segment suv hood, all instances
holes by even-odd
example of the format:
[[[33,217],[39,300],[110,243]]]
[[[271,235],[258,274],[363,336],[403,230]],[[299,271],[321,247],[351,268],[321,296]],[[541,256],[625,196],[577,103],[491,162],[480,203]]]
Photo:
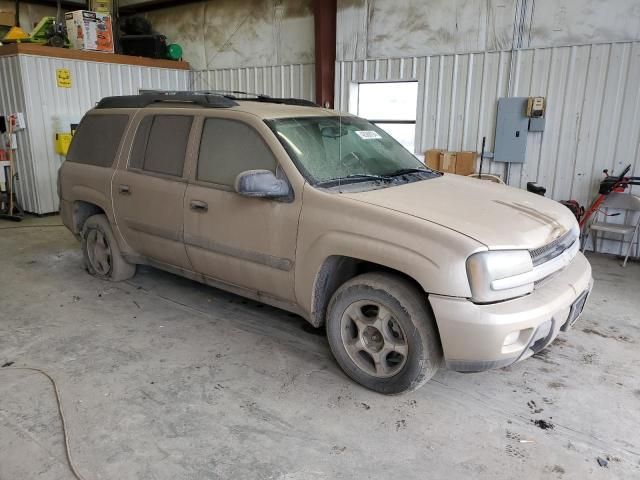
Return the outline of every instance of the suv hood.
[[[449,174],[440,177],[381,189],[355,193],[342,193],[345,197],[410,215],[449,228],[483,243],[490,249],[533,249],[546,245],[572,228],[577,223],[572,213],[560,203],[519,189],[486,181]]]

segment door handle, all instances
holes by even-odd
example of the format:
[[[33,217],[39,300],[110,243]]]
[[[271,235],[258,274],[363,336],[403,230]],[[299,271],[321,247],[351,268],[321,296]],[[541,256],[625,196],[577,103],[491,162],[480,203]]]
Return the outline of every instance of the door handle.
[[[190,203],[190,207],[192,210],[205,212],[208,211],[208,205],[206,202],[198,200],[191,200]]]
[[[122,194],[130,194],[131,192],[129,185],[121,185],[123,184],[119,185],[119,192]]]

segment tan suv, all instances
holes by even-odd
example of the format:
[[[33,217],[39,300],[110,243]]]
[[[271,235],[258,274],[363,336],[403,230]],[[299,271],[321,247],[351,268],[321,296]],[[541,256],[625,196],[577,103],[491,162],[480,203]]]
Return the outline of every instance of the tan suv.
[[[81,239],[87,270],[99,278],[118,281],[133,277],[136,264],[147,264],[297,313],[316,327],[325,325],[332,353],[347,375],[368,388],[390,395],[414,389],[430,379],[443,361],[450,370],[469,372],[505,366],[526,358],[549,345],[561,330],[568,330],[581,312],[592,284],[591,267],[579,250],[579,229],[572,212],[557,202],[517,189],[430,170],[381,129],[367,121],[292,99],[248,98],[241,100],[229,95],[175,93],[105,98],[83,118],[60,172],[61,215],[66,226]]]

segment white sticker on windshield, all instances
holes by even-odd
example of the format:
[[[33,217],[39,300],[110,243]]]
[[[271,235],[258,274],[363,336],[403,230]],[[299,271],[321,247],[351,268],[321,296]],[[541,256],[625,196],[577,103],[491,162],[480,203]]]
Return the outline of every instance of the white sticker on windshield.
[[[376,132],[374,131],[355,131],[356,134],[361,138],[366,140],[373,139],[379,139],[383,138]]]

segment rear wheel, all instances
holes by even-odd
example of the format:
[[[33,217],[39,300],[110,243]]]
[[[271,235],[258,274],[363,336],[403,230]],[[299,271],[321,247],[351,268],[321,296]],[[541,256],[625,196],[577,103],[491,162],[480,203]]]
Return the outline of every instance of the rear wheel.
[[[91,274],[99,278],[112,281],[122,281],[135,276],[136,266],[127,262],[122,256],[107,217],[103,213],[89,217],[84,224],[82,236],[82,249],[86,267]]]
[[[343,284],[335,293],[329,305],[326,324],[329,343],[337,362],[347,375],[367,388],[385,394],[397,394],[417,389],[434,375],[441,362],[442,354],[438,333],[433,316],[427,304],[425,295],[409,281],[399,276],[385,273],[368,273],[356,277]]]

